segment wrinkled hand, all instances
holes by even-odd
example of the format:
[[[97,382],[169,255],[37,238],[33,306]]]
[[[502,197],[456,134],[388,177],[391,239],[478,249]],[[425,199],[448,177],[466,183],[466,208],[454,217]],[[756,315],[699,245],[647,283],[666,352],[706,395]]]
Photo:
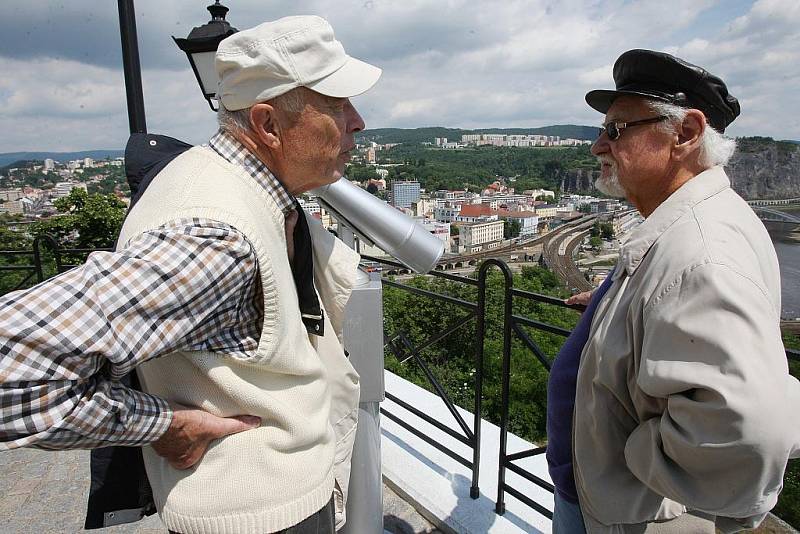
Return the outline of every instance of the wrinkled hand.
[[[287,252],[290,264],[293,264],[294,252],[294,230],[298,220],[299,214],[297,210],[293,209],[285,216],[285,231],[287,247]]]
[[[202,457],[211,441],[225,436],[258,427],[261,421],[257,416],[239,416],[224,418],[216,416],[202,410],[173,405],[173,419],[167,431],[156,441],[151,444],[157,454],[165,458],[171,466],[177,469],[188,469],[197,463]]]
[[[588,291],[573,295],[565,300],[565,304],[570,305],[581,305],[586,306],[588,305],[592,295],[592,291]]]

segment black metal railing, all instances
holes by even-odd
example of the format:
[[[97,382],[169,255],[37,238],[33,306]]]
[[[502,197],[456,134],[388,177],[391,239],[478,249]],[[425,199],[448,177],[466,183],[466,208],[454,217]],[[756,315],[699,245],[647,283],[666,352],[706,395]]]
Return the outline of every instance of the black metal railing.
[[[423,432],[405,418],[381,406],[381,414],[470,469],[472,474],[470,494],[474,500],[479,497],[482,408],[484,381],[484,343],[486,339],[487,303],[486,294],[490,269],[499,269],[503,279],[502,353],[499,466],[498,471],[498,492],[494,507],[497,514],[505,513],[505,494],[509,494],[550,519],[553,513],[506,482],[506,472],[510,471],[550,492],[555,491],[552,485],[514,462],[545,453],[545,446],[508,453],[509,414],[512,360],[512,340],[516,337],[548,373],[552,361],[523,327],[559,336],[569,336],[570,330],[513,313],[515,299],[577,309],[579,306],[566,306],[561,299],[513,288],[513,277],[507,263],[496,259],[487,259],[478,268],[476,279],[437,271],[428,275],[475,288],[477,292],[476,302],[401,283],[384,277],[383,285],[456,306],[466,312],[430,338],[415,344],[405,332],[385,333],[385,346],[402,362],[413,360],[419,366],[434,391],[442,400],[456,421],[460,432],[436,420],[411,404],[387,391],[385,396],[409,414],[417,417],[470,448],[471,459],[451,450],[434,437]],[[473,418],[471,425],[464,418],[422,355],[423,351],[460,332],[474,320],[475,324],[474,354],[475,372]],[[41,236],[35,239],[31,250],[0,251],[0,258],[11,260],[10,264],[0,265],[0,274],[21,272],[26,275],[16,286],[21,289],[74,267],[93,251],[107,251],[112,249],[88,249],[62,248],[52,236]],[[387,259],[362,256],[400,272],[405,266]],[[789,361],[800,361],[800,351],[786,349]],[[16,258],[28,258],[28,263],[15,264]]]
[[[469,309],[470,313],[446,329],[415,347],[410,344],[405,332],[385,333],[388,349],[402,362],[412,359],[420,365],[434,392],[439,396],[456,419],[462,431],[462,435],[386,391],[386,397],[409,413],[418,417],[471,448],[473,453],[471,462],[403,418],[382,406],[381,413],[419,438],[440,450],[472,471],[471,498],[479,497],[480,435],[484,373],[484,343],[486,338],[487,284],[489,273],[493,268],[499,269],[503,280],[501,402],[499,427],[500,433],[498,480],[498,492],[494,509],[499,515],[505,512],[504,495],[508,493],[548,518],[552,519],[552,512],[517,489],[506,480],[506,471],[510,471],[550,492],[554,491],[553,485],[515,463],[519,460],[544,453],[547,447],[537,447],[524,451],[508,452],[508,441],[512,340],[515,335],[533,354],[537,361],[549,372],[552,360],[523,328],[528,327],[544,332],[566,337],[570,330],[512,313],[514,298],[580,310],[581,306],[567,306],[562,299],[513,288],[513,275],[505,262],[491,257],[479,265],[476,278],[463,277],[437,271],[431,272],[430,276],[477,287],[477,302],[469,302],[383,278],[384,285],[422,296],[444,301]],[[420,354],[421,350],[428,347],[454,333],[473,318],[476,322],[475,343],[474,423],[472,429],[468,428],[455,409],[453,402]],[[403,265],[385,259],[365,256],[364,259],[385,265],[397,272]],[[395,345],[399,339],[409,351],[401,352]]]
[[[21,273],[26,275],[11,287],[7,288],[8,291],[23,289],[43,281],[53,275],[62,273],[83,263],[91,252],[114,250],[110,248],[75,248],[61,247],[58,241],[49,234],[35,237],[30,250],[0,250],[0,257],[6,260],[0,264],[0,278],[5,273]],[[28,263],[20,264],[13,261],[18,258],[25,258]]]
[[[477,279],[435,271],[427,275],[477,287],[477,302],[470,302],[383,278],[384,285],[422,296],[443,301],[466,308],[471,312],[448,328],[414,347],[404,332],[386,333],[387,347],[402,362],[412,359],[420,365],[431,386],[457,420],[463,435],[442,424],[408,403],[387,392],[385,396],[402,408],[470,447],[473,452],[472,462],[467,460],[398,415],[382,406],[381,413],[413,434],[461,463],[472,471],[470,494],[473,499],[479,497],[480,436],[484,374],[484,342],[486,337],[487,279],[489,271],[493,268],[499,269],[503,278],[502,351],[500,434],[495,512],[501,515],[505,513],[505,495],[509,494],[551,520],[552,512],[526,495],[506,480],[506,472],[510,471],[522,478],[552,493],[555,486],[517,464],[521,460],[546,453],[546,446],[537,446],[527,450],[508,452],[510,389],[512,370],[512,340],[516,337],[549,374],[552,360],[523,327],[567,338],[571,331],[562,327],[542,322],[513,312],[515,299],[535,302],[582,311],[583,306],[567,306],[562,299],[514,288],[512,274],[507,264],[499,259],[486,259],[477,269]],[[452,401],[421,355],[421,351],[455,333],[474,318],[476,320],[475,349],[474,422],[471,430],[457,412]],[[364,256],[364,259],[386,265],[395,272],[402,272],[402,264],[380,258]],[[787,349],[786,354],[789,360],[800,361],[800,351]],[[396,344],[399,339],[406,351],[398,350]]]
[[[381,414],[471,470],[471,481],[470,494],[473,499],[478,498],[479,494],[480,441],[482,416],[483,346],[483,326],[485,322],[485,306],[481,301],[473,302],[420,288],[406,285],[383,277],[382,281],[385,286],[394,287],[416,295],[448,303],[466,311],[467,313],[430,338],[415,345],[404,332],[385,333],[386,347],[402,362],[413,360],[420,368],[436,394],[440,397],[460,428],[459,432],[431,417],[409,403],[387,391],[386,397],[409,413],[419,418],[468,447],[473,452],[470,459],[444,445],[440,441],[426,434],[400,416],[381,406]],[[457,333],[475,319],[478,330],[474,344],[476,373],[474,392],[473,420],[471,428],[458,411],[455,404],[422,356],[422,351]],[[474,279],[435,271],[434,276],[467,285],[481,287],[481,282]],[[402,264],[384,259],[362,256],[365,260],[372,261],[400,270],[405,269]]]

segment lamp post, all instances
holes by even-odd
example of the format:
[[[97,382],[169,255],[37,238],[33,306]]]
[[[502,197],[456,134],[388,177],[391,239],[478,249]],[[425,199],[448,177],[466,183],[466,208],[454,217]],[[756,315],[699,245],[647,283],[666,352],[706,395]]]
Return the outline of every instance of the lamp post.
[[[213,102],[216,98],[218,80],[214,64],[214,56],[219,44],[222,40],[238,31],[224,19],[229,9],[216,0],[214,4],[207,7],[213,18],[204,25],[192,29],[187,38],[173,38],[180,49],[186,53],[193,71],[205,97],[213,111],[217,110]]]
[[[138,44],[133,0],[118,0],[118,8],[123,59],[123,63],[130,133],[146,133],[146,125],[141,73],[138,49]]]

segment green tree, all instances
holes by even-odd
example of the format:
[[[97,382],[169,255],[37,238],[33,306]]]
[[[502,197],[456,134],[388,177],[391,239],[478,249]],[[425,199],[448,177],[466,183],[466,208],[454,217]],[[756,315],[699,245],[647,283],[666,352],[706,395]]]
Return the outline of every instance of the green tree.
[[[104,248],[113,247],[125,216],[126,205],[113,195],[89,194],[84,189],[75,188],[66,196],[53,202],[60,214],[35,224],[32,230],[34,235],[48,234],[54,237],[62,247],[77,248]]]
[[[521,222],[516,219],[506,219],[504,226],[504,239],[509,239],[513,238],[518,237],[521,229]]]
[[[590,214],[591,212],[591,205],[588,203],[582,203],[578,208],[579,213]]]
[[[592,236],[589,240],[589,244],[595,251],[599,251],[602,246],[602,239],[598,236]]]
[[[509,429],[533,442],[545,438],[547,371],[521,340],[514,338],[511,349],[512,358],[511,395],[509,410]],[[402,331],[416,347],[445,330],[465,315],[465,310],[454,305],[386,286],[384,292],[384,318],[386,332],[393,336]],[[475,361],[475,321],[470,321],[460,329],[422,352],[421,356],[456,404],[470,410],[474,399]],[[484,417],[495,424],[499,423],[501,412],[500,394],[502,362],[503,279],[499,272],[490,272],[487,281],[486,337],[484,348]],[[576,324],[578,315],[569,309],[515,297],[512,312],[569,329]],[[552,273],[539,267],[524,267],[522,273],[514,276],[514,288],[563,298],[567,293]],[[476,288],[446,280],[416,277],[407,283],[417,288],[444,294],[472,302],[477,298]],[[399,356],[390,351],[386,354],[386,368],[429,390],[433,389],[418,364],[404,350]],[[525,331],[551,362],[563,342],[564,337],[537,330]]]
[[[346,172],[347,177],[351,180],[355,180],[359,182],[365,182],[371,179],[379,179],[380,177],[377,173],[375,167],[358,162],[348,165]]]
[[[0,218],[0,251],[32,251],[32,239],[25,231],[13,228],[15,224],[22,221],[22,217],[2,214]],[[0,296],[16,289],[22,284],[31,273],[27,271],[17,270],[0,271]],[[18,267],[33,264],[32,255],[0,254],[0,267]],[[34,284],[35,280],[31,279],[21,287],[27,287]]]

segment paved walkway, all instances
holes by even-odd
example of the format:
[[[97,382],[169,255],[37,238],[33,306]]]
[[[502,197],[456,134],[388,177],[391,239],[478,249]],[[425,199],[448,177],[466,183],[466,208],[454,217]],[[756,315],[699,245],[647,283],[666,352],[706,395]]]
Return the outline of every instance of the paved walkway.
[[[155,514],[137,523],[90,531],[82,530],[89,483],[89,455],[87,451],[69,451],[53,452],[30,449],[20,449],[0,453],[0,534],[31,534],[93,532],[105,534],[166,534],[166,529]],[[393,534],[414,534],[438,532],[408,504],[384,486],[385,527]]]

